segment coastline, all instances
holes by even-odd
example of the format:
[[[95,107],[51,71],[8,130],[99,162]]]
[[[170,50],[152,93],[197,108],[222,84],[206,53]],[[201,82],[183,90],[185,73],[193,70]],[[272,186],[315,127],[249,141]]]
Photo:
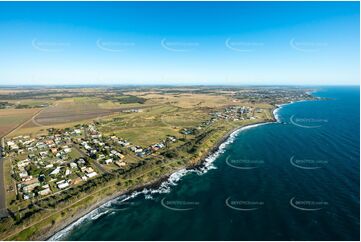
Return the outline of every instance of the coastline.
[[[233,138],[239,133],[244,130],[262,125],[274,123],[283,123],[280,119],[278,113],[283,107],[299,102],[318,100],[317,98],[312,100],[304,99],[306,100],[293,101],[281,104],[275,104],[272,112],[273,118],[267,121],[257,122],[251,124],[247,124],[233,129],[226,133],[221,139],[217,141],[211,149],[202,156],[196,164],[192,164],[185,167],[164,175],[156,180],[150,182],[128,190],[120,191],[113,195],[103,199],[86,209],[80,212],[75,216],[67,219],[63,221],[58,225],[51,229],[46,233],[35,238],[37,240],[47,240],[58,239],[60,238],[75,226],[86,220],[90,214],[99,208],[123,196],[127,199],[132,197],[133,193],[139,194],[144,193],[144,189],[147,191],[161,186],[165,182],[169,181],[172,176],[182,171],[186,171],[180,178],[187,174],[189,172],[201,172],[201,174],[206,173],[208,170],[213,169],[212,164],[215,159],[222,153],[224,148],[229,144],[233,142]],[[58,235],[58,234],[63,232],[63,234]]]
[[[65,230],[69,227],[80,223],[87,218],[87,216],[97,209],[116,199],[120,198],[122,196],[126,196],[130,195],[134,192],[147,188],[150,189],[159,186],[163,182],[167,180],[171,174],[167,174],[154,181],[144,184],[132,189],[120,191],[97,202],[91,206],[83,210],[78,212],[78,214],[73,217],[67,219],[63,221],[58,225],[49,230],[47,233],[40,235],[34,239],[37,240],[50,240],[59,233]]]
[[[48,232],[35,238],[37,240],[58,240],[75,226],[81,223],[94,213],[101,207],[123,196],[127,199],[142,193],[145,194],[153,189],[158,188],[168,181],[171,183],[173,182],[168,180],[174,175],[180,172],[183,173],[176,181],[177,181],[182,177],[190,172],[200,172],[204,175],[208,170],[213,169],[212,164],[214,161],[228,144],[233,142],[233,138],[239,133],[244,130],[262,125],[273,123],[277,123],[278,119],[274,116],[273,116],[273,120],[260,122],[257,122],[234,128],[228,132],[218,141],[215,144],[211,149],[202,156],[196,164],[192,164],[185,167],[164,175],[156,180],[150,182],[128,190],[118,192],[99,201],[88,208],[81,211],[75,216],[67,219],[63,221],[58,225],[49,230]],[[275,110],[280,109],[277,105],[273,111],[273,115]]]

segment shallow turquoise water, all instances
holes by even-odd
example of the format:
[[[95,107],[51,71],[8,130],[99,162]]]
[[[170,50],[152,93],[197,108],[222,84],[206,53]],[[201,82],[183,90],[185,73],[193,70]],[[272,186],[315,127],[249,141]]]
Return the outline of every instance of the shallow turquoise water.
[[[101,208],[68,231],[58,234],[59,239],[68,240],[359,240],[359,162],[360,158],[359,87],[323,87],[314,95],[332,98],[332,100],[303,102],[296,103],[282,107],[278,113],[281,123],[268,124],[245,130],[239,133],[234,140],[214,162],[215,168],[202,175],[192,172],[182,177],[169,193],[151,195],[152,199],[148,199],[142,194],[122,202],[120,198],[111,205]]]

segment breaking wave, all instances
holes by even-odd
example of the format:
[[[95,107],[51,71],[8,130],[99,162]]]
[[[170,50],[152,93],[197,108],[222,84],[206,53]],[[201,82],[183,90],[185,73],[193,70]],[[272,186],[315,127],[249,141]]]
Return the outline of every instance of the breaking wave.
[[[282,108],[287,105],[292,103],[287,103],[289,104],[284,104],[276,105],[277,107],[275,110],[274,108],[273,115],[278,123],[281,123],[281,121],[280,117],[279,112],[281,109]]]

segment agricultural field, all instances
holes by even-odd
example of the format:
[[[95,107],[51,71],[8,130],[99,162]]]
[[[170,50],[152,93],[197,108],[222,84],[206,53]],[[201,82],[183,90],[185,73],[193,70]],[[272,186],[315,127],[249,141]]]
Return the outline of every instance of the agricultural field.
[[[142,104],[121,104],[99,98],[77,97],[70,98],[66,98],[55,101],[50,105],[41,109],[40,112],[35,115],[30,120],[14,133],[14,135],[27,134],[34,134],[45,130],[49,128],[60,128],[71,127],[75,125],[93,121],[105,117],[110,116],[116,113],[119,113],[125,110],[146,106]]]
[[[8,134],[13,130],[18,127],[19,127],[24,124],[30,119],[38,112],[41,110],[39,109],[0,109],[0,137],[2,137]]]
[[[86,98],[79,99],[75,98],[68,98],[56,102],[54,105],[49,107],[45,109],[35,118],[35,122],[43,126],[48,126],[54,124],[65,123],[95,118],[111,114],[111,110],[103,109],[99,107],[97,103],[93,100]]]

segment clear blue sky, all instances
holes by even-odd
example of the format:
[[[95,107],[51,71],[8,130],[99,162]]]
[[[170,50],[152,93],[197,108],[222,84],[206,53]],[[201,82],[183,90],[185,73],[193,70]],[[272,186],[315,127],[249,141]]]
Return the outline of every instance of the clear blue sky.
[[[310,85],[359,84],[360,47],[359,46],[359,2],[218,2],[111,2],[107,3],[61,2],[44,3],[16,2],[11,3],[0,2],[0,85],[33,84],[209,84],[267,85],[278,84]]]

